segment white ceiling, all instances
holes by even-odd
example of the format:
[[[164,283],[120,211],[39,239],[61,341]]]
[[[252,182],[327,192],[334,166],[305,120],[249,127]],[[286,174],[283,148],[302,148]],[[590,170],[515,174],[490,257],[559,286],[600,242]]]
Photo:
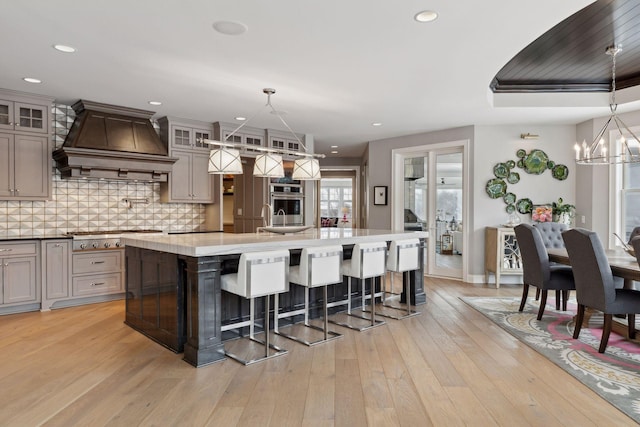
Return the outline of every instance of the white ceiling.
[[[0,43],[0,87],[53,96],[64,104],[83,99],[156,111],[156,117],[169,115],[211,122],[218,121],[234,122],[236,115],[251,117],[265,104],[264,86],[278,90],[271,101],[277,109],[285,111],[287,123],[297,132],[314,135],[316,152],[328,153],[331,145],[338,145],[339,156],[361,156],[366,142],[384,138],[467,125],[558,123],[575,123],[608,113],[606,94],[592,101],[593,108],[550,107],[545,97],[536,96],[536,108],[526,107],[521,95],[512,103],[501,99],[496,109],[488,85],[501,67],[530,42],[568,16],[590,3],[586,0],[539,0],[535,2],[500,0],[433,0],[429,1],[351,0],[302,1],[298,0],[111,0],[102,2],[67,0],[2,0]],[[249,30],[241,36],[221,35],[211,28],[215,21],[235,21],[245,24]],[[277,118],[265,111],[248,124],[255,127],[283,129]],[[425,9],[436,10],[440,17],[432,23],[417,23],[412,16]],[[78,48],[75,54],[62,54],[51,47],[58,42]],[[43,83],[35,85],[21,81],[22,76],[38,77]],[[163,101],[162,107],[149,106],[148,100]],[[564,97],[561,105],[585,105],[567,101]],[[384,124],[379,127],[370,126],[374,121]]]

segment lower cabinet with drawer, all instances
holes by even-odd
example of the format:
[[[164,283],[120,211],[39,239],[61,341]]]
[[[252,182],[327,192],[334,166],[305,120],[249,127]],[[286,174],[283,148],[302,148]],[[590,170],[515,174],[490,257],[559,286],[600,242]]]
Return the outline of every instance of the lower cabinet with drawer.
[[[24,241],[20,242],[6,242],[0,243],[0,313],[4,314],[37,310],[40,305],[39,273],[40,269],[38,264],[39,246],[37,241]]]
[[[43,289],[42,310],[65,307],[124,298],[124,270],[123,265],[124,249],[95,250],[80,252],[74,252],[70,250],[71,242],[50,242],[43,242]]]

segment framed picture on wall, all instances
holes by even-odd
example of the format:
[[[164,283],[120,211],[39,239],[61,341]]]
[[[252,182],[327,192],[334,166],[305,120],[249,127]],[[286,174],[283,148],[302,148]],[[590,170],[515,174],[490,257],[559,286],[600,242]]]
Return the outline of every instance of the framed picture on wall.
[[[387,205],[387,186],[374,186],[374,205]]]

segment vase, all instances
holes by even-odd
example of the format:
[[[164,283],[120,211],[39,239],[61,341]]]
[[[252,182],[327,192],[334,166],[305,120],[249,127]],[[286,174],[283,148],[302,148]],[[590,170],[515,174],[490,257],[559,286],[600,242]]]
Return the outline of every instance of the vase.
[[[571,216],[567,213],[562,213],[558,214],[554,214],[553,216],[553,220],[554,222],[566,224],[568,226],[572,225],[571,224]]]

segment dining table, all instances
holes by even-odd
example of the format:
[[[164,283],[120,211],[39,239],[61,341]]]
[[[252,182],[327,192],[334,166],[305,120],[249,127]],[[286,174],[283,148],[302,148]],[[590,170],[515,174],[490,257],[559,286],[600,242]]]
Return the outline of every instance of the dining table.
[[[613,275],[624,279],[623,289],[635,289],[635,281],[640,282],[640,266],[635,257],[629,254],[624,249],[609,249],[605,251]],[[567,252],[565,248],[547,248],[549,260],[556,263],[567,265],[571,265]],[[628,332],[626,319],[615,317],[612,327],[613,331],[628,338]],[[583,326],[588,327],[589,322],[594,314],[600,312],[586,308],[583,322]]]

